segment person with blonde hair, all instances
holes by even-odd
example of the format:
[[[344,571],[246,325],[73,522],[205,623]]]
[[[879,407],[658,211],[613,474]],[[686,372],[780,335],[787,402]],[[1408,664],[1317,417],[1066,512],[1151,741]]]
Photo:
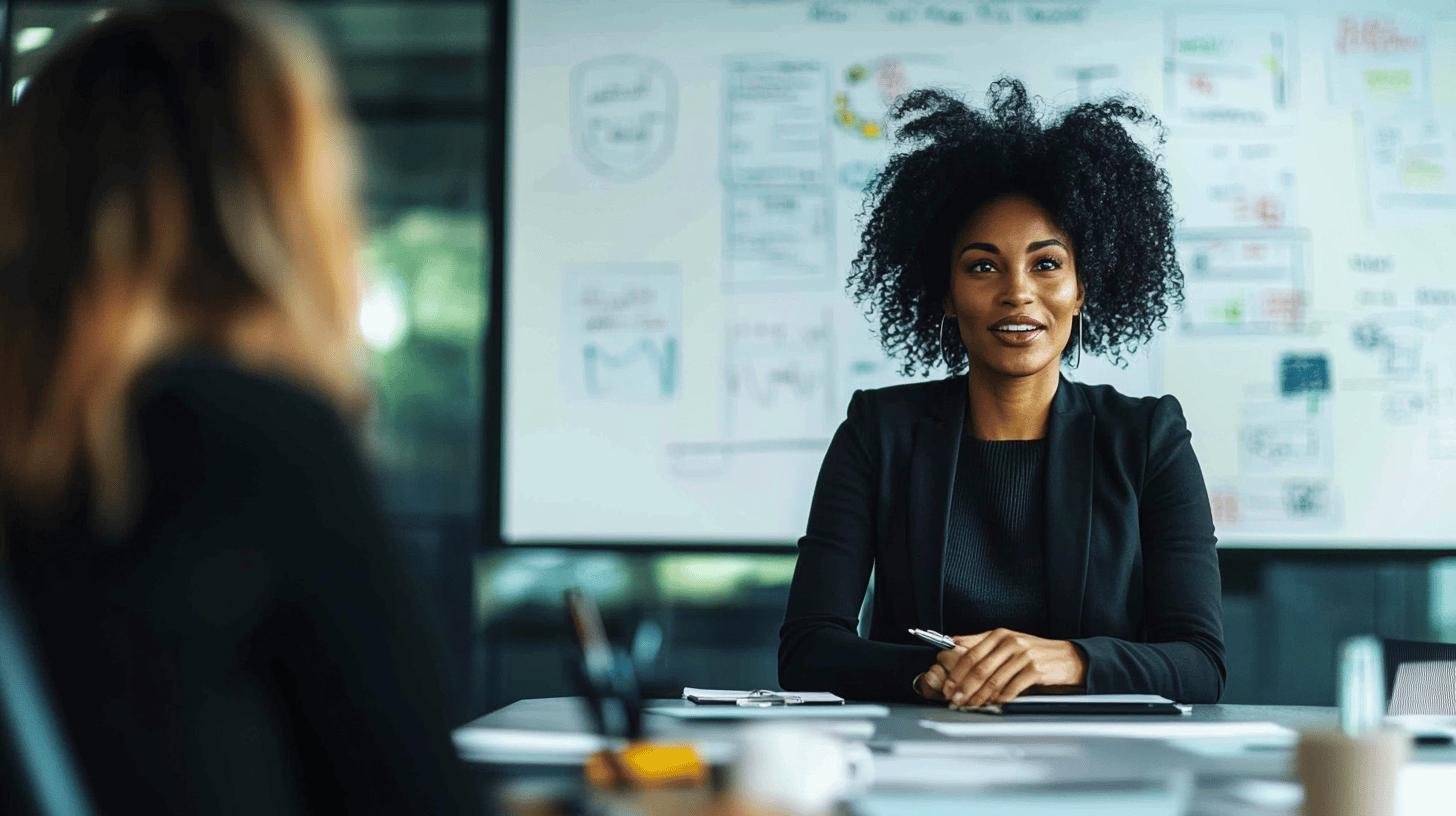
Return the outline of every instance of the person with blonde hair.
[[[387,528],[351,428],[365,401],[355,337],[358,227],[352,141],[318,48],[295,28],[225,7],[191,7],[113,14],[58,53],[0,118],[0,559],[15,580],[89,791],[103,812],[190,813],[449,813],[473,810],[475,797],[449,741],[449,708],[437,641]]]

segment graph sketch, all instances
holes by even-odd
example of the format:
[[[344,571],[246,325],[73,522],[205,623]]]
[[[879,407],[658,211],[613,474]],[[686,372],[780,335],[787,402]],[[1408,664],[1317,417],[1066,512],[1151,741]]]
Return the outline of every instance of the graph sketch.
[[[650,173],[672,152],[677,116],[677,95],[675,79],[661,62],[638,56],[611,56],[592,60],[576,66],[571,73],[571,130],[577,155],[586,166],[600,175],[616,179],[634,179]]]
[[[567,268],[563,275],[562,350],[561,369],[565,394],[579,401],[664,402],[677,397],[682,367],[682,279],[677,266],[664,264],[601,264]]]
[[[844,407],[831,405],[835,392],[832,378],[834,353],[832,312],[827,305],[816,308],[757,299],[736,302],[725,331],[725,429],[728,440],[739,441],[827,439],[834,428],[834,412]]]

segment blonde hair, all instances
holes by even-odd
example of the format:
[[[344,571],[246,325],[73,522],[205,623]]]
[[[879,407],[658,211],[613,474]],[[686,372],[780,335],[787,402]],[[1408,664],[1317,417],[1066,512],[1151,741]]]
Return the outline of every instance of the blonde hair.
[[[153,362],[179,348],[204,345],[246,366],[288,376],[318,390],[343,410],[352,410],[364,397],[358,371],[355,262],[358,228],[353,141],[317,44],[280,20],[213,7],[117,14],[60,52],[31,82],[0,128],[0,392],[0,497],[31,511],[54,509],[79,478],[85,478],[97,523],[110,530],[125,526],[135,510],[126,440],[127,395],[135,378]]]

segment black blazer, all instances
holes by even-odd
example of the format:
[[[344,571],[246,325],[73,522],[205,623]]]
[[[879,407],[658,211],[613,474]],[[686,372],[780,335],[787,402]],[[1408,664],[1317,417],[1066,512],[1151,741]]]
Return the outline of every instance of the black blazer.
[[[1048,417],[1045,504],[1047,631],[1029,634],[1073,641],[1087,657],[1087,693],[1158,693],[1180,702],[1206,703],[1218,700],[1226,677],[1221,621],[1220,578],[1208,495],[1179,403],[1173,397],[1130,399],[1108,386],[1090,386],[1061,379]],[[914,700],[913,679],[932,664],[935,650],[907,636],[907,628],[942,628],[943,560],[956,463],[968,397],[965,376],[855,393],[828,450],[818,480],[780,634],[779,681],[786,690],[828,689],[855,699]],[[869,639],[857,636],[857,618],[872,569],[876,577]]]

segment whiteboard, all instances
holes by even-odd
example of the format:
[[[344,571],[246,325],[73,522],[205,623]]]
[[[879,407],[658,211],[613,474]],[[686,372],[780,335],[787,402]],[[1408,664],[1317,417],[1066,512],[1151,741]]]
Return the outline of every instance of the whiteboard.
[[[883,115],[890,100],[915,86],[949,87],[979,104],[994,77],[1011,73],[1056,109],[1115,92],[1127,93],[1163,118],[1169,134],[1162,152],[1173,183],[1188,304],[1125,371],[1092,359],[1067,375],[1139,395],[1172,393],[1182,401],[1203,468],[1222,546],[1439,547],[1456,545],[1456,11],[1450,2],[1410,4],[1398,12],[1306,2],[1225,8],[1170,2],[918,2],[911,0],[534,0],[514,4],[510,20],[505,285],[502,537],[509,542],[791,543],[802,533],[821,458],[854,390],[903,382],[843,286],[858,244],[863,185],[890,156]]]

